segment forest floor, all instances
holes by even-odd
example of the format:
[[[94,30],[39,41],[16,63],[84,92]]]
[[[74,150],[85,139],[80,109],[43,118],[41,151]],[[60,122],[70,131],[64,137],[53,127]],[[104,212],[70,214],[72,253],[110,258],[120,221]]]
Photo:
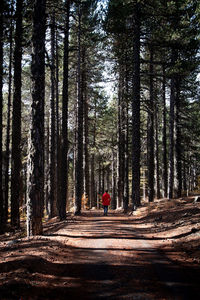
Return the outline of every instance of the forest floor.
[[[44,223],[44,235],[27,239],[23,230],[5,234],[0,237],[0,300],[15,299],[19,300],[38,299],[153,299],[200,299],[200,203],[194,203],[194,196],[170,201],[164,199],[150,204],[146,203],[132,214],[125,215],[120,211],[109,211],[109,216],[103,216],[103,211],[97,210],[84,211],[81,216],[68,216],[66,221],[59,222],[57,217]]]

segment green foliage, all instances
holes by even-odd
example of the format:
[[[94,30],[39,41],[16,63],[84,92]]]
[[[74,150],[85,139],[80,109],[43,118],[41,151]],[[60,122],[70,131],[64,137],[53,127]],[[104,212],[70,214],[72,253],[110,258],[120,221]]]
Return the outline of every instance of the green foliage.
[[[141,50],[140,54],[141,62],[141,124],[142,164],[146,166],[147,118],[149,95],[149,48],[154,47],[154,82],[157,86],[155,90],[155,102],[159,109],[159,139],[160,145],[162,138],[162,125],[161,121],[162,107],[162,66],[165,65],[166,77],[166,94],[168,98],[170,87],[170,78],[175,74],[180,81],[180,96],[181,100],[180,115],[180,124],[182,131],[182,142],[184,146],[184,157],[190,152],[198,161],[200,148],[199,132],[200,124],[199,84],[198,79],[199,69],[200,17],[200,1],[180,0],[167,1],[161,0],[134,0],[107,0],[107,7],[96,0],[71,1],[69,49],[69,135],[69,156],[71,177],[73,177],[73,163],[74,139],[76,126],[77,76],[77,45],[78,23],[78,11],[81,10],[81,52],[85,51],[85,60],[81,67],[85,72],[85,93],[88,101],[89,131],[89,155],[93,154],[105,164],[110,164],[112,151],[117,152],[118,116],[118,95],[113,95],[112,100],[108,98],[101,85],[104,80],[105,62],[109,65],[118,90],[121,69],[126,75],[123,93],[123,100],[127,101],[129,109],[128,114],[129,120],[131,119],[130,109],[132,103],[133,75],[133,50],[134,46],[133,35],[135,27],[134,20],[134,7],[136,3],[140,4],[141,10]],[[25,0],[24,4],[23,19],[23,49],[22,84],[22,161],[26,164],[27,154],[27,141],[30,124],[31,82],[31,49],[33,0]],[[51,24],[50,19],[51,13],[55,13],[58,50],[59,96],[59,123],[61,127],[61,108],[63,73],[63,34],[66,9],[63,1],[53,1],[47,0],[46,64],[46,88],[45,111],[45,127],[48,128],[50,91],[51,84],[50,77],[51,65],[50,58],[50,38],[49,31]],[[7,91],[9,56],[9,36],[11,19],[15,23],[14,13],[11,13],[11,1],[5,1],[4,26],[4,97],[3,118],[4,132],[3,139],[5,144],[5,135],[7,112]],[[176,60],[172,65],[171,54],[174,49],[178,52]],[[129,122],[129,145],[133,125]],[[128,151],[131,157],[131,146]],[[97,160],[95,168],[97,169]]]

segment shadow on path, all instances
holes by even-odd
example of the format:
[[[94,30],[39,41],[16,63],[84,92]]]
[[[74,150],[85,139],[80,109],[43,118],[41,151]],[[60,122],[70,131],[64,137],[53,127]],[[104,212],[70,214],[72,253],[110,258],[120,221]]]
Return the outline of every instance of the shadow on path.
[[[120,216],[121,220],[115,216],[105,218],[87,217],[87,215],[68,222],[56,223],[46,227],[46,232],[44,236],[28,240],[24,239],[8,246],[0,248],[1,261],[0,266],[0,300],[14,299],[18,300],[47,299],[135,299],[200,299],[200,289],[199,285],[200,271],[197,266],[178,264],[168,258],[169,251],[175,251],[168,248],[168,254],[157,247],[152,247],[149,240],[160,240],[161,238],[141,236],[141,232],[147,233],[149,229],[135,227],[134,221],[128,220],[124,223],[125,217]],[[126,230],[130,230],[129,225],[135,228],[133,233],[125,234]],[[90,235],[84,235],[87,231]],[[108,226],[111,220],[112,224]]]

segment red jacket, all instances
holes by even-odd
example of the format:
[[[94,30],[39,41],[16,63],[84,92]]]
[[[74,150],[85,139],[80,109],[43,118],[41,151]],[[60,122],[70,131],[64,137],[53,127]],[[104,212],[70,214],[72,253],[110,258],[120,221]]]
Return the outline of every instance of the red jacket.
[[[109,194],[105,192],[102,197],[102,204],[106,206],[110,205],[111,198]]]

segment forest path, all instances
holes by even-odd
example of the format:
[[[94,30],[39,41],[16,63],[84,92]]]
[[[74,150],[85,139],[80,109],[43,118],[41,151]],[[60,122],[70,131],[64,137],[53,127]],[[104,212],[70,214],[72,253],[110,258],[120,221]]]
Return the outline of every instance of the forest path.
[[[136,299],[199,299],[200,293],[199,283],[200,271],[196,264],[181,263],[177,260],[183,254],[172,249],[172,233],[176,234],[177,227],[172,230],[173,224],[169,224],[164,228],[159,227],[145,212],[145,207],[141,209],[133,215],[129,216],[118,213],[110,212],[105,218],[102,211],[93,211],[83,212],[82,216],[71,217],[61,223],[55,219],[47,222],[43,236],[30,239],[24,238],[4,243],[4,248],[0,248],[1,259],[0,270],[0,299],[16,299],[20,300],[35,299]]]
[[[67,238],[67,245],[73,248],[73,261],[82,265],[82,272],[80,273],[79,292],[81,297],[74,295],[76,299],[171,299],[195,299],[199,291],[198,286],[198,281],[194,282],[191,278],[191,272],[190,268],[182,267],[169,259],[161,249],[165,246],[169,248],[171,241],[165,237],[155,235],[154,223],[145,223],[141,216],[128,217],[122,214],[118,215],[110,212],[108,217],[102,216],[102,212],[98,211],[83,213],[81,217],[76,217],[74,221],[68,226],[57,231],[56,235],[63,238]]]

